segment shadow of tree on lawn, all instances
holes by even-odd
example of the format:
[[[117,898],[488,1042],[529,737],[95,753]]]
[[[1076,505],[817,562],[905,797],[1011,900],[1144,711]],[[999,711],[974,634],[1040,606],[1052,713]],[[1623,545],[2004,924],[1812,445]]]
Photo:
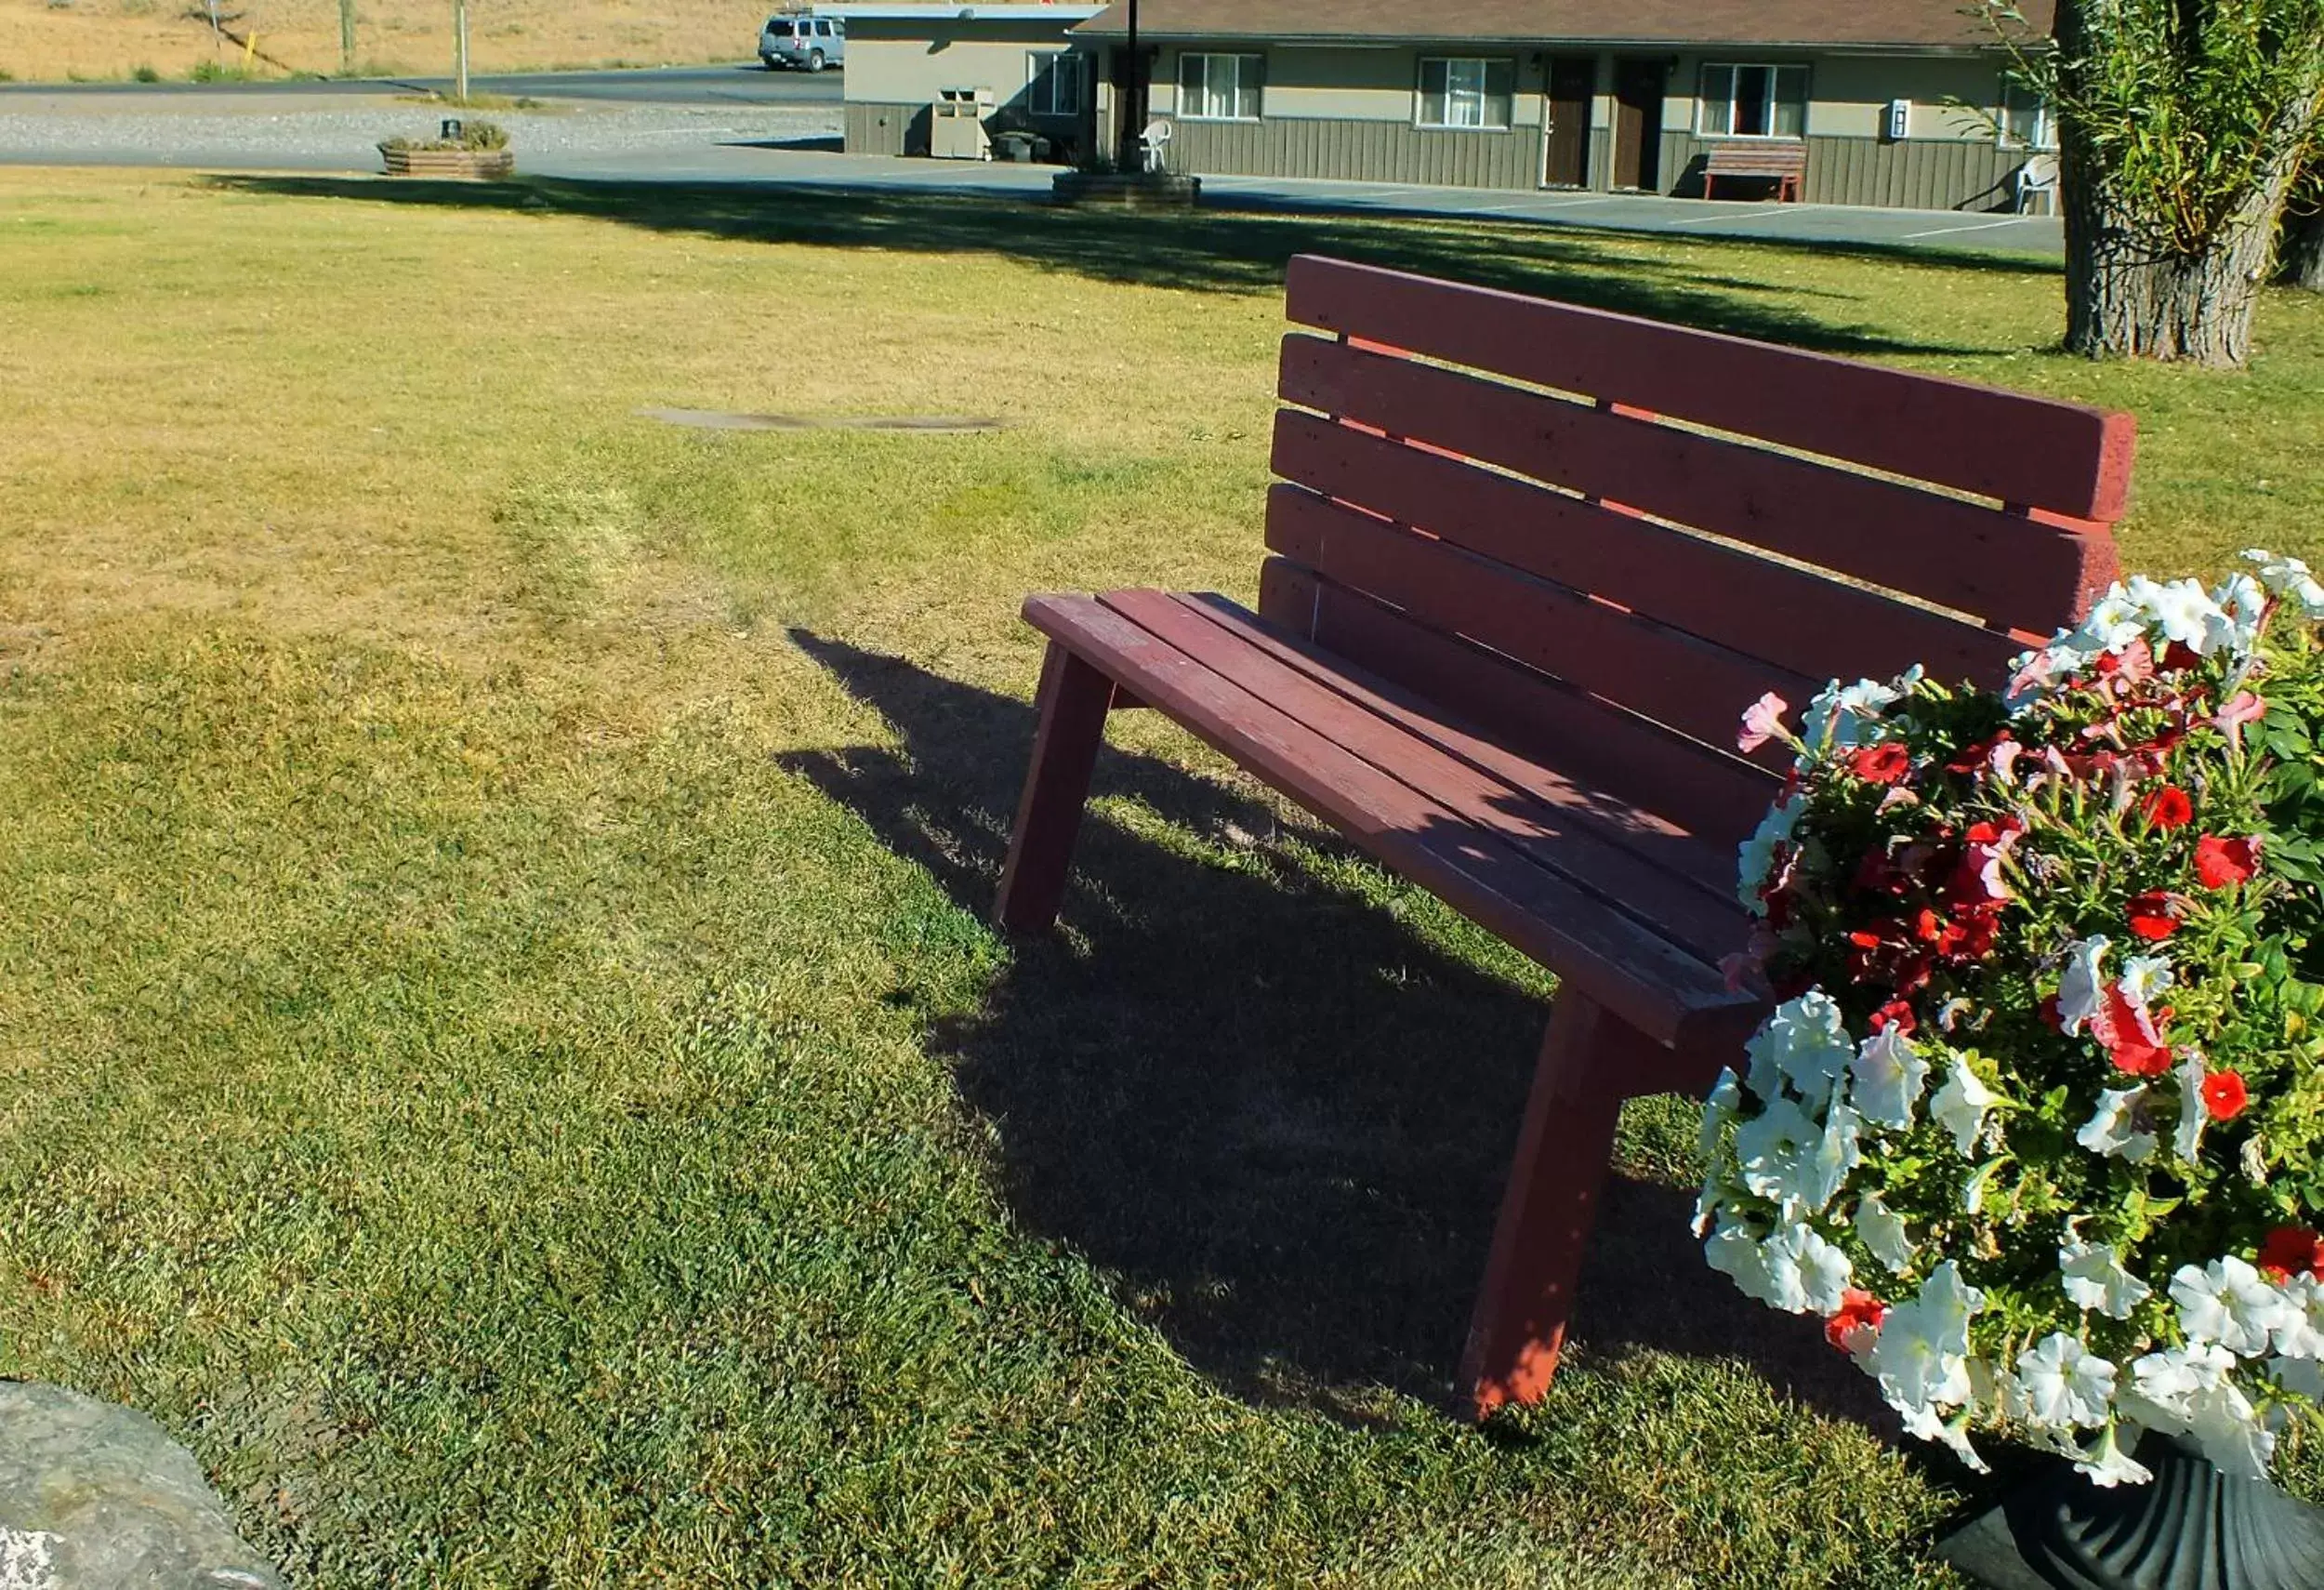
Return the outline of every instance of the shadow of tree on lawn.
[[[1432,947],[1387,911],[1338,887],[1264,838],[1275,828],[1270,807],[1156,760],[1108,749],[1095,792],[1141,803],[1204,842],[1212,858],[1190,859],[1091,814],[1060,935],[1020,944],[1010,971],[973,1017],[939,1024],[931,1041],[952,1059],[964,1097],[997,1125],[1006,1196],[1028,1229],[1068,1242],[1117,1278],[1122,1294],[1201,1371],[1241,1396],[1356,1418],[1380,1386],[1446,1405],[1544,1020],[1539,1000]],[[783,762],[859,815],[892,852],[925,868],[964,911],[989,912],[1034,725],[1029,706],[844,643],[795,630],[794,643],[895,727],[905,749],[794,753]],[[1788,1393],[1836,1415],[1881,1425],[1877,1398],[1814,1327],[1753,1305],[1707,1267],[1687,1230],[1692,1191],[1615,1177],[1578,1296],[1576,1345],[1609,1358],[1638,1348],[1743,1358]]]
[[[1056,207],[1028,200],[793,183],[586,181],[533,178],[494,184],[348,177],[232,175],[208,179],[213,185],[239,192],[445,208],[575,215],[655,231],[769,243],[941,254],[984,253],[1108,282],[1216,292],[1277,292],[1287,261],[1297,253],[1317,253],[1825,351],[1862,354],[1980,354],[1997,350],[1906,339],[1866,324],[1846,325],[1802,311],[1799,298],[1855,302],[1842,295],[1751,281],[1713,266],[1718,257],[1692,247],[1657,257],[1635,246],[1654,240],[1572,230],[1390,218],[1326,217],[1295,210],[1160,214]],[[1956,263],[1978,269],[2025,269],[1970,256]],[[1785,246],[1749,242],[1720,246],[1746,251]]]

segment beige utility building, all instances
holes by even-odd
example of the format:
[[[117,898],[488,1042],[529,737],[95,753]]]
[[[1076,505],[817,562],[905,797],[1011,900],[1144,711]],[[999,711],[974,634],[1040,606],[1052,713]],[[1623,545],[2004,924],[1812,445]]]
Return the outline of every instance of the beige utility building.
[[[1140,0],[1140,44],[1150,72],[1149,114],[1169,132],[1163,159],[1182,173],[1700,194],[1705,166],[1719,149],[1746,146],[1795,163],[1807,202],[1985,209],[2017,204],[2021,176],[2045,165],[2052,134],[2045,110],[2010,80],[2010,49],[1958,0],[1476,0],[1430,7],[1380,0]],[[992,129],[1038,132],[1062,160],[1114,151],[1128,39],[1124,5],[891,5],[834,7],[850,19],[846,147],[871,152],[925,152],[931,107],[947,87],[984,90]],[[2030,40],[2047,36],[2049,4],[2025,6]]]

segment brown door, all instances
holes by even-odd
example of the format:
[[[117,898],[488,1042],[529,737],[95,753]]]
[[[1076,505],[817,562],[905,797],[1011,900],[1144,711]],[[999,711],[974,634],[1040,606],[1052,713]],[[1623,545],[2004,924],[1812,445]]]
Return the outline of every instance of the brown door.
[[[1595,85],[1596,61],[1591,57],[1557,57],[1549,63],[1546,105],[1547,114],[1542,180],[1544,187],[1579,187],[1587,185],[1591,105]]]
[[[1618,60],[1615,70],[1615,117],[1611,186],[1617,189],[1658,191],[1658,154],[1666,71],[1664,61],[1650,60]]]

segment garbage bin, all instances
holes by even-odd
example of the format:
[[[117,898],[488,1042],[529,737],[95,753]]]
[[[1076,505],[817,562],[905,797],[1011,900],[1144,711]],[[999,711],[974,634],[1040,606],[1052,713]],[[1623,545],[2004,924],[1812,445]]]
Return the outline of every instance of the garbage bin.
[[[931,103],[930,153],[936,158],[980,160],[990,159],[993,153],[983,123],[994,106],[993,90],[981,87],[949,87],[941,89],[937,99]]]

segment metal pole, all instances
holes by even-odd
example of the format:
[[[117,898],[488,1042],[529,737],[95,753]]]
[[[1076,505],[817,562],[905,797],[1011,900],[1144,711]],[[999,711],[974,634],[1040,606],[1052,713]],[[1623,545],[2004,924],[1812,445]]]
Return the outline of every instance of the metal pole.
[[[340,47],[340,75],[353,75],[356,43],[355,0],[339,0]]]
[[[1126,173],[1134,174],[1142,171],[1142,139],[1146,119],[1145,67],[1141,51],[1138,20],[1138,0],[1129,0],[1126,70],[1122,75],[1123,96],[1117,166]]]
[[[457,102],[465,104],[469,97],[469,30],[466,0],[453,0],[456,35],[456,95]]]

